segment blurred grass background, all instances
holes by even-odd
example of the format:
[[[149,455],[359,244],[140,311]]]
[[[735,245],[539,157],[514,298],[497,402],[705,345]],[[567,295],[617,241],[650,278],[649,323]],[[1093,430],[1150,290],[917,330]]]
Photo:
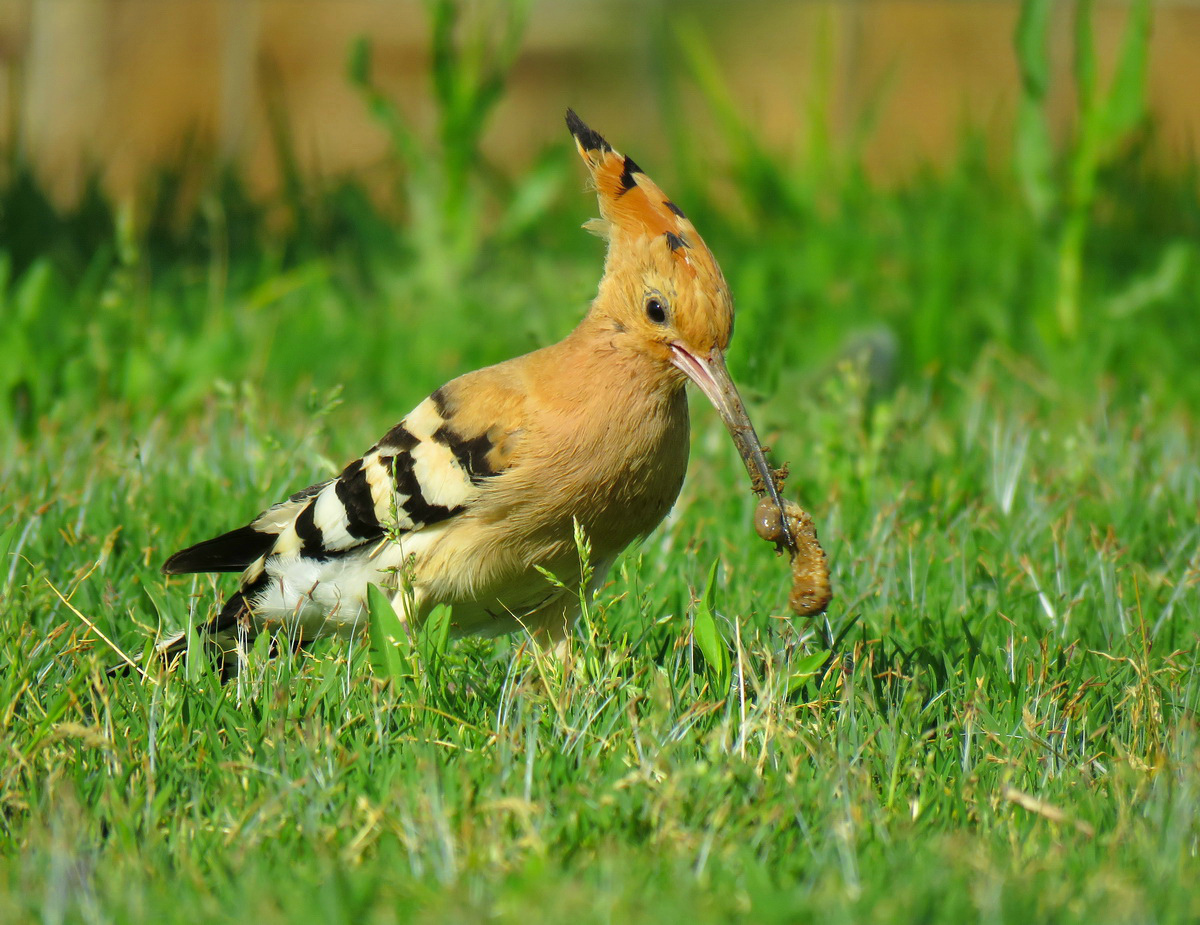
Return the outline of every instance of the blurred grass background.
[[[1196,739],[1200,480],[1197,459],[1200,233],[1193,95],[1182,93],[1193,4],[902,3],[727,4],[147,3],[49,0],[2,7],[8,131],[0,189],[0,729],[0,919],[117,921],[252,917],[266,921],[522,920],[641,921],[1169,921],[1195,919],[1200,772]],[[560,118],[568,104],[636,160],[686,209],[721,261],[738,303],[731,367],[832,557],[836,598],[824,625],[786,619],[784,567],[749,537],[751,498],[719,422],[697,404],[692,468],[677,510],[589,605],[581,663],[565,674],[502,640],[420,653],[421,673],[378,684],[358,644],[327,643],[309,656],[256,661],[238,686],[222,690],[199,662],[150,681],[104,679],[114,643],[137,655],[156,632],[204,619],[228,582],[164,580],[157,567],[178,546],[226,528],[339,467],[448,377],[556,340],[580,318],[598,280],[603,246],[577,227],[595,211]]]

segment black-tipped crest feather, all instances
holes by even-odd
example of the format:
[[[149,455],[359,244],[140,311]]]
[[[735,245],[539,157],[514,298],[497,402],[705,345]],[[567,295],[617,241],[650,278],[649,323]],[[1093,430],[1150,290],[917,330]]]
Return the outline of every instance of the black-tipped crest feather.
[[[612,147],[600,134],[585,124],[572,109],[568,108],[566,114],[566,123],[573,136],[577,139],[580,145],[586,150],[612,151]]]

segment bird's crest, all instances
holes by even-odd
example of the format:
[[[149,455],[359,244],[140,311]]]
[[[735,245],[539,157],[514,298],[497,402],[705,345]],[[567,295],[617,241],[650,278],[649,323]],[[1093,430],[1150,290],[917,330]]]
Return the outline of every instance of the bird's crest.
[[[585,227],[610,241],[610,245],[616,246],[621,237],[662,237],[679,263],[695,272],[714,271],[719,275],[714,259],[694,227],[681,210],[641,169],[630,157],[620,154],[597,132],[585,124],[572,109],[567,109],[566,120],[580,154],[588,168],[598,197],[602,219],[598,222],[589,222]]]

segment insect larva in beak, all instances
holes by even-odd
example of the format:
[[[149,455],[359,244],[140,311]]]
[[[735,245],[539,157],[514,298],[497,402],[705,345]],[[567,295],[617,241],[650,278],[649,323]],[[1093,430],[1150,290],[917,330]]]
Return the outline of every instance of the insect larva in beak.
[[[789,548],[792,572],[792,587],[788,602],[792,610],[799,616],[807,617],[823,612],[827,607],[832,597],[827,559],[818,539],[813,521],[809,514],[792,501],[785,499],[782,513],[770,497],[763,497],[756,509],[754,521],[756,531],[762,539],[784,545],[783,525],[786,519],[788,532],[795,545]]]

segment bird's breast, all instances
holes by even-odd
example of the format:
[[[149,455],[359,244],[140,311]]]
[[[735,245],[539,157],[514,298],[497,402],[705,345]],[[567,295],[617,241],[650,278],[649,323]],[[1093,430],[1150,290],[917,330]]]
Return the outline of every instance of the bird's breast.
[[[598,396],[584,395],[578,406],[552,422],[558,434],[548,434],[545,445],[551,450],[530,471],[531,478],[542,486],[541,518],[548,533],[573,540],[573,522],[581,523],[597,556],[613,556],[631,542],[653,530],[669,512],[680,491],[688,462],[688,412],[686,395],[681,387],[654,393],[615,388]]]
[[[615,552],[654,529],[668,514],[679,494],[686,472],[688,457],[688,413],[686,395],[680,388],[666,401],[647,405],[615,423],[611,440],[618,445],[610,452],[608,469],[591,472],[590,484],[579,494],[585,498],[589,490],[594,494],[595,504],[580,517],[595,547],[605,552]]]

